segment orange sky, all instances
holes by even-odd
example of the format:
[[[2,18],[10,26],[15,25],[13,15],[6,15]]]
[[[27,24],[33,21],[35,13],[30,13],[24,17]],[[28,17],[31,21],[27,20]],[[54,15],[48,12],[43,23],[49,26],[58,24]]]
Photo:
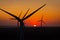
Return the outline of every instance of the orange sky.
[[[47,26],[60,26],[60,0],[0,0],[0,8],[2,8],[8,11],[9,12],[10,12],[15,15],[18,16],[18,15],[22,10],[22,14],[20,18],[22,18],[24,14],[27,10],[29,7],[30,9],[30,10],[28,14],[26,15],[28,15],[36,9],[43,5],[43,4],[47,4],[47,5],[36,13],[32,16],[23,22],[26,22],[26,24],[24,25],[28,26],[26,25],[31,26],[35,25],[40,26],[40,22],[37,21],[42,19],[41,18],[42,14],[44,14],[44,21],[47,23],[42,25]],[[14,24],[12,25],[15,26],[17,25],[15,23],[17,22],[13,20],[8,19],[11,18],[13,18],[7,14],[3,13],[5,12],[0,11],[0,25],[3,26],[3,25],[6,26]],[[29,21],[30,21],[30,22],[29,23]]]

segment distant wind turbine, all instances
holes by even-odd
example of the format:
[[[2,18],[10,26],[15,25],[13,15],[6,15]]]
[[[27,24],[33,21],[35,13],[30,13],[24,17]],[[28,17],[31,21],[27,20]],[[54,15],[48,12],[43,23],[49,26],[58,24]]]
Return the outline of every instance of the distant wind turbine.
[[[43,21],[44,15],[42,15],[41,20],[38,21],[42,24],[40,24],[41,26],[41,32],[44,32],[43,24],[45,24],[45,23],[44,19]]]
[[[34,14],[39,10],[45,6],[47,4],[45,4],[43,5],[37,9],[27,16],[23,18],[22,19],[9,12],[8,12],[5,10],[0,8],[0,10],[6,13],[7,14],[8,14],[13,17],[20,22],[20,26],[18,31],[20,35],[19,34],[20,38],[19,40],[24,40],[24,20],[28,19],[30,17]]]
[[[43,22],[45,25],[44,19],[43,21],[44,15],[42,15],[41,20],[38,21],[41,23],[41,27],[43,27]]]

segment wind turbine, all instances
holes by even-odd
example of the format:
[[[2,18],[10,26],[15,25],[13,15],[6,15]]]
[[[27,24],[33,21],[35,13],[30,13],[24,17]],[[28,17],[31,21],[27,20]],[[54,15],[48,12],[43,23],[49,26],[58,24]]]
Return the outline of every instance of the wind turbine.
[[[44,32],[43,24],[45,24],[44,19],[43,21],[44,15],[42,15],[41,20],[38,21],[41,23],[41,32]]]
[[[0,9],[2,11],[6,13],[7,14],[8,14],[13,17],[20,22],[20,26],[18,31],[20,35],[19,34],[20,38],[19,40],[24,40],[24,20],[28,19],[30,17],[34,14],[39,10],[45,6],[47,4],[45,4],[43,5],[37,9],[27,16],[23,18],[22,19],[18,17],[13,14],[12,14],[9,12],[1,8]]]
[[[42,15],[41,20],[38,21],[41,23],[41,27],[43,27],[43,22],[45,25],[44,19],[43,21],[44,15]]]

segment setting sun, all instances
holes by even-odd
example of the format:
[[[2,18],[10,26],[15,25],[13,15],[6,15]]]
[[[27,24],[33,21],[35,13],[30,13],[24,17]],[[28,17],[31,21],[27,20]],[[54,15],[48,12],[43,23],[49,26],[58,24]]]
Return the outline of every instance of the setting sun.
[[[37,25],[34,25],[35,28]]]

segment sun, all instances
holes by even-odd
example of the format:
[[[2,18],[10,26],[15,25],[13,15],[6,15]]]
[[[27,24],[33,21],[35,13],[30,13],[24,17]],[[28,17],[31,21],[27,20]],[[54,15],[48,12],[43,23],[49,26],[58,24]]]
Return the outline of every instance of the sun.
[[[37,25],[34,25],[35,28]]]

